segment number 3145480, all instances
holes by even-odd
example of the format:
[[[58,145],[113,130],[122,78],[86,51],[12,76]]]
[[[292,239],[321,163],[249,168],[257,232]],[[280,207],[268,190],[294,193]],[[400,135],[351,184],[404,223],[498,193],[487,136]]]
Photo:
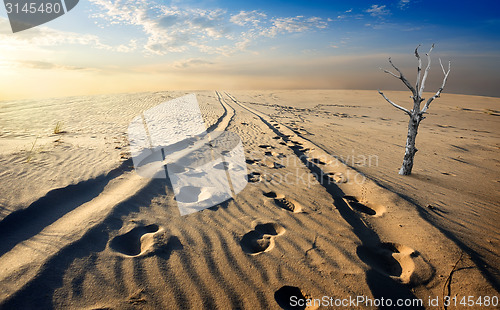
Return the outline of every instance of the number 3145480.
[[[491,307],[489,306],[497,307],[499,303],[499,299],[498,296],[479,296],[481,297],[467,296],[468,297],[463,296],[462,298],[455,296],[454,297],[446,296],[444,299],[444,306],[448,307],[449,306],[457,306],[459,305],[469,307]]]
[[[17,3],[11,3],[7,2],[5,5],[8,14],[14,13],[15,14],[51,14],[55,13],[56,14],[60,13],[62,9],[60,3],[26,3],[22,6]]]

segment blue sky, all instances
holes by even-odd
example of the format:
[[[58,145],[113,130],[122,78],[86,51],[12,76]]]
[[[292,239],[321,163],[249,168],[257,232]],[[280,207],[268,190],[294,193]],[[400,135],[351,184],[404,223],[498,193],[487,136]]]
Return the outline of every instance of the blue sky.
[[[228,1],[224,0],[186,1],[82,0],[74,9],[58,19],[32,29],[12,35],[4,8],[0,9],[0,99],[45,96],[58,96],[116,92],[179,89],[340,88],[363,89],[403,89],[397,82],[384,75],[378,68],[387,66],[387,57],[391,56],[409,76],[415,69],[414,49],[419,43],[423,53],[435,42],[432,73],[429,88],[439,84],[441,78],[436,57],[452,61],[452,71],[447,89],[451,92],[498,96],[500,60],[500,4],[495,1],[476,1],[467,3],[455,1],[401,0],[358,1],[354,2],[317,0],[303,1]]]

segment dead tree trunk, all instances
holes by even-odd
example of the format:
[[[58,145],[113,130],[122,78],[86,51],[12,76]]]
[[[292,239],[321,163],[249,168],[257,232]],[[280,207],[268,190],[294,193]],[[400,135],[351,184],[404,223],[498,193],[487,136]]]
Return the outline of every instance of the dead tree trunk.
[[[396,104],[386,97],[380,90],[378,91],[383,97],[388,102],[395,107],[405,112],[410,118],[408,128],[408,132],[403,163],[399,173],[401,175],[410,175],[413,167],[414,156],[417,151],[415,144],[419,124],[425,118],[424,116],[433,100],[439,97],[444,88],[451,69],[451,62],[448,63],[448,69],[446,72],[443,66],[441,60],[439,60],[444,76],[443,83],[434,96],[427,101],[422,109],[420,109],[421,103],[426,99],[422,97],[431,62],[430,54],[435,45],[432,46],[427,54],[428,64],[421,79],[422,63],[418,50],[420,44],[415,50],[415,55],[418,61],[417,75],[417,79],[415,87],[413,87],[403,74],[392,62],[391,58],[389,58],[389,62],[394,69],[399,73],[399,76],[388,70],[382,70],[385,72],[401,80],[409,89],[412,93],[413,105],[413,109],[409,110]]]
[[[408,175],[411,173],[413,166],[413,161],[415,153],[418,151],[415,146],[416,137],[418,132],[418,128],[420,120],[411,117],[409,123],[408,128],[408,132],[405,150],[405,153],[402,166],[399,173],[403,175]]]

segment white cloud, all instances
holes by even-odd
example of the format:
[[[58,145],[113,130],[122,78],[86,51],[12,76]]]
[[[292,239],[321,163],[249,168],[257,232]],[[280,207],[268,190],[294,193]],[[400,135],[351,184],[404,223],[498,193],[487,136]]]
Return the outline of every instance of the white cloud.
[[[188,59],[176,62],[172,65],[174,66],[172,67],[179,68],[202,67],[216,64],[213,62],[198,58],[190,58]]]
[[[128,45],[125,45],[123,44],[116,47],[116,51],[124,53],[126,53],[134,51],[137,49],[137,40],[134,39],[130,40],[130,41]]]
[[[260,38],[319,30],[327,28],[331,20],[314,17],[297,16],[293,17],[268,17],[264,12],[256,11],[242,11],[233,14],[223,9],[205,9],[183,8],[168,6],[159,2],[144,0],[89,0],[94,6],[94,11],[91,16],[96,19],[98,26],[110,26],[127,25],[135,27],[144,33],[143,37],[128,37],[130,43],[113,45],[106,44],[96,35],[75,33],[55,30],[47,27],[36,27],[26,31],[13,34],[9,32],[8,20],[0,17],[0,46],[1,50],[31,49],[35,47],[42,48],[67,44],[72,45],[84,45],[92,48],[124,53],[128,53],[139,50],[151,54],[163,55],[172,52],[200,51],[209,54],[231,55],[236,52],[248,50],[254,42]]]
[[[341,20],[339,19],[344,19],[350,16],[353,11],[352,7],[351,9],[344,11],[343,14],[338,15],[337,18],[337,19]]]
[[[396,29],[400,31],[404,31],[409,32],[414,31],[418,31],[422,29],[422,27],[416,26],[412,26],[411,24],[407,23],[402,24],[400,23],[391,23],[383,21],[379,21],[381,22],[372,23],[368,23],[364,26],[369,27],[373,29],[379,30]]]
[[[87,68],[76,66],[62,65],[55,63],[43,61],[39,61],[34,60],[30,61],[18,61],[13,63],[19,67],[34,69],[47,70],[71,70],[88,71],[92,70],[96,71],[96,69],[94,68]]]
[[[398,7],[403,10],[404,9],[405,9],[409,6],[410,2],[410,0],[400,0],[398,4]]]
[[[265,36],[273,37],[278,34],[287,33],[297,33],[315,30],[316,29],[324,29],[328,27],[328,22],[318,17],[314,17],[306,18],[303,16],[295,16],[297,17],[278,18],[272,19],[272,26],[262,30],[261,34]]]
[[[386,10],[386,5],[373,5],[368,9],[364,11],[370,14],[372,16],[378,17],[390,14],[390,12],[387,8]]]
[[[19,47],[25,45],[30,45],[34,47],[43,47],[67,44],[65,43],[74,44],[79,44],[84,45],[95,44],[99,41],[96,36],[86,35],[81,35],[74,33],[59,31],[48,28],[43,26],[30,29],[31,30],[15,33],[11,33],[7,29],[11,29],[10,28],[7,18],[0,18],[0,29],[6,29],[4,32],[0,32],[0,41],[2,46],[7,49],[15,47]]]
[[[193,49],[206,53],[228,55],[237,51],[245,50],[250,46],[252,41],[262,36],[273,37],[279,34],[294,33],[323,29],[328,26],[328,21],[317,17],[281,17],[269,18],[265,13],[257,11],[242,11],[233,15],[222,9],[198,9],[173,7],[151,1],[141,0],[136,1],[126,0],[89,0],[101,9],[93,17],[103,19],[112,25],[117,24],[131,25],[140,28],[146,35],[145,51],[155,54],[162,55],[172,52],[184,52]],[[234,25],[246,28],[242,30],[234,29]]]
[[[231,16],[230,21],[235,24],[241,26],[246,26],[250,25],[256,27],[265,19],[267,18],[267,15],[258,11],[254,10],[255,11],[240,11],[238,14]]]
[[[139,27],[147,36],[144,48],[147,51],[154,54],[162,55],[172,52],[184,52],[193,47],[206,51],[210,50],[209,42],[225,39],[229,39],[229,29],[226,20],[227,11],[220,9],[207,10],[201,9],[180,9],[176,7],[170,7],[145,0],[133,1],[128,0],[122,1],[98,0],[89,0],[98,6],[103,10],[92,17],[101,18],[112,24],[124,24]]]

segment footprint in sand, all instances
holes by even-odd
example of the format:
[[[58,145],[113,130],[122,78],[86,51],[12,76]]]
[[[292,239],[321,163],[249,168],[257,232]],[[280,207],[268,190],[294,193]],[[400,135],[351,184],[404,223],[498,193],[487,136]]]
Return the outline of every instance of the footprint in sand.
[[[182,245],[176,236],[167,236],[164,230],[155,224],[144,226],[142,225],[134,228],[127,233],[114,237],[109,243],[110,249],[126,257],[143,257],[160,251],[167,252],[177,249],[182,249]]]
[[[257,183],[261,181],[262,179],[262,174],[258,172],[251,172],[247,177],[248,182],[253,183]]]
[[[179,189],[179,194],[178,192],[175,196],[175,200],[182,203],[191,203],[203,201],[211,197],[211,195],[208,189],[204,187],[188,186],[184,186]]]
[[[270,159],[263,159],[259,164],[260,166],[269,168],[274,169],[286,168],[285,167],[285,166],[281,164]]]
[[[330,185],[330,183],[347,183],[348,181],[347,177],[342,173],[338,172],[337,173],[331,172],[330,172],[323,175],[324,179],[328,181]]]
[[[386,209],[384,206],[376,204],[371,203],[364,200],[358,199],[357,197],[353,196],[344,196],[343,198],[350,208],[356,211],[360,212],[376,217],[382,216],[385,213]]]
[[[326,163],[320,159],[318,158],[311,158],[310,161],[315,164],[324,165],[326,165]]]
[[[342,173],[335,173],[333,176],[333,180],[337,183],[347,183],[348,181],[347,177]]]
[[[258,159],[246,159],[246,163],[252,165],[258,165],[258,163],[262,160]]]
[[[381,243],[376,247],[372,247],[362,246],[358,247],[357,252],[358,256],[367,264],[380,273],[400,282],[404,284],[408,284],[419,285],[428,281],[434,276],[435,272],[434,268],[416,251],[407,246],[395,243]]]
[[[259,145],[259,148],[268,149],[272,149],[275,148],[270,145]]]
[[[300,288],[293,286],[283,286],[275,292],[274,296],[275,300],[282,309],[289,310],[301,309],[302,310],[310,310],[317,309],[317,307],[313,307],[304,305],[303,306],[295,305],[292,306],[291,300],[303,300],[310,299],[311,297],[303,293]]]
[[[277,156],[278,154],[277,152],[271,151],[266,151],[265,154],[267,156]]]
[[[305,149],[302,144],[303,143],[293,141],[292,140],[290,144],[290,142],[286,145],[288,145],[293,149],[297,149],[303,151]]]
[[[159,231],[159,226],[154,224],[146,226],[141,226],[137,227],[126,233],[122,235],[117,236],[111,240],[109,245],[111,249],[115,251],[123,254],[127,256],[139,256],[145,253],[148,249],[152,247],[153,241],[153,235]]]
[[[270,192],[264,193],[264,196],[270,198],[274,199],[275,204],[280,207],[284,209],[294,213],[298,213],[302,212],[303,209],[301,205],[296,201],[292,199],[286,197],[284,194],[278,193],[272,191]]]
[[[285,233],[285,228],[278,224],[273,222],[269,223],[259,224],[254,227],[254,229],[243,236],[240,242],[240,244],[244,252],[253,255],[261,254],[261,253],[269,251],[274,248],[274,238]]]
[[[274,168],[274,162],[272,160],[265,158],[265,159],[259,162],[259,166],[263,167]]]
[[[264,196],[269,198],[280,199],[286,197],[282,194],[278,193],[271,191],[272,192],[268,192],[264,193]]]

